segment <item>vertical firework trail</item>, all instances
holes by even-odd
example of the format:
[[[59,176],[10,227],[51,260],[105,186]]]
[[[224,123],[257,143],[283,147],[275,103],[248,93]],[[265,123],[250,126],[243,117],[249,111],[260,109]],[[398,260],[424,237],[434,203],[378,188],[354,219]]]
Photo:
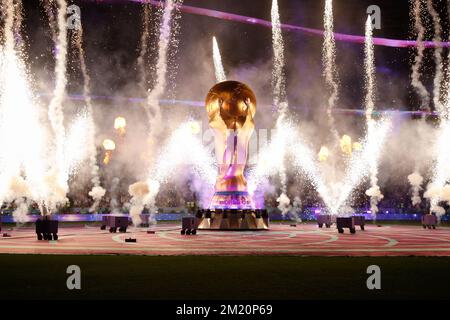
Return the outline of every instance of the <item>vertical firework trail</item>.
[[[433,175],[431,183],[427,186],[427,190],[424,195],[425,198],[429,198],[430,202],[430,211],[435,213],[440,218],[446,211],[439,203],[444,200],[450,203],[450,199],[448,197],[444,197],[444,190],[448,189],[448,183],[450,179],[450,150],[448,141],[450,140],[450,121],[448,116],[450,109],[448,101],[445,113],[440,118],[439,138],[436,144],[435,151],[437,158],[433,170]],[[450,95],[450,87],[449,85],[447,94]]]
[[[66,18],[67,4],[65,0],[57,0],[57,24],[58,28],[57,41],[55,44],[56,57],[55,68],[55,85],[52,98],[49,105],[48,113],[53,133],[53,137],[54,141],[53,145],[54,149],[53,153],[54,157],[51,163],[52,166],[50,176],[47,181],[49,182],[49,192],[52,193],[52,201],[48,204],[50,211],[55,210],[57,205],[65,202],[68,189],[68,172],[65,172],[64,153],[65,130],[64,125],[63,103],[65,96],[67,81],[66,73],[67,67],[67,23]]]
[[[446,201],[450,205],[450,195],[448,191],[450,187],[448,183],[450,179],[450,149],[449,145],[450,135],[450,83],[447,78],[446,106],[442,108],[442,112],[440,115],[440,120],[438,137],[435,149],[435,154],[437,158],[433,170],[433,176],[431,182],[427,187],[424,197],[430,199],[430,211],[436,213],[439,219],[447,211],[440,204],[441,201]]]
[[[257,166],[249,171],[249,192],[254,195],[257,191],[258,187],[268,183],[268,177],[275,174],[279,175],[281,182],[281,193],[277,200],[279,204],[279,208],[283,214],[287,214],[291,209],[290,200],[287,196],[285,159],[289,150],[293,155],[294,164],[299,170],[303,171],[312,182],[323,199],[327,208],[331,208],[332,202],[330,199],[328,190],[321,179],[320,173],[314,162],[313,154],[302,138],[294,128],[291,122],[287,117],[288,108],[288,104],[286,100],[284,66],[284,46],[281,31],[281,27],[278,9],[278,2],[275,0],[272,3],[272,34],[274,61],[272,75],[274,106],[277,108],[278,114],[275,131],[272,135],[271,142],[263,149],[259,151]]]
[[[161,150],[158,150],[160,143],[160,136],[164,129],[159,101],[166,89],[168,65],[168,53],[171,42],[176,40],[173,34],[173,28],[177,29],[177,19],[179,15],[173,14],[177,6],[182,4],[182,0],[167,0],[165,4],[161,18],[159,29],[158,54],[156,66],[156,78],[153,89],[148,92],[147,101],[145,108],[148,116],[149,126],[149,130],[148,134],[149,138],[151,154],[150,167],[147,173],[146,180],[138,182],[129,186],[129,192],[132,197],[131,202],[130,212],[134,225],[138,225],[141,221],[140,214],[145,206],[149,207],[151,214],[154,214],[156,210],[155,205],[155,198],[159,190],[160,181],[157,180],[158,175],[157,168],[158,167],[156,155],[160,154]]]
[[[323,74],[326,84],[331,89],[331,94],[328,100],[327,110],[326,110],[329,123],[330,129],[336,141],[339,141],[339,135],[335,127],[335,121],[332,113],[339,96],[339,82],[336,67],[336,47],[334,35],[333,8],[333,4],[332,0],[326,0],[324,14],[324,39],[322,52],[323,68]]]
[[[441,101],[441,87],[443,75],[443,69],[442,56],[443,48],[438,46],[434,49],[435,67],[435,73],[433,91],[433,101],[436,112],[437,110],[440,114],[444,112],[444,107]],[[442,37],[441,35],[442,31],[441,22],[438,12],[434,8],[432,0],[427,0],[427,5],[428,11],[433,19],[433,23],[434,33],[433,42],[438,43],[442,41]]]
[[[161,133],[164,127],[161,125],[162,121],[162,118],[159,100],[165,91],[167,82],[166,79],[168,67],[168,51],[170,44],[172,27],[172,23],[177,23],[172,21],[172,14],[176,6],[182,3],[182,0],[169,0],[165,2],[164,11],[162,15],[159,31],[158,54],[156,69],[156,80],[153,89],[148,92],[146,109],[149,115],[149,135],[151,146],[150,150],[155,150],[158,143],[158,137]]]
[[[287,107],[285,99],[286,98],[285,85],[285,74],[284,43],[282,35],[278,4],[278,0],[272,0],[272,5],[271,12],[272,28],[273,62],[272,76],[273,98],[274,107],[276,107],[279,114],[279,119],[282,123],[286,115]]]
[[[278,4],[278,0],[273,0],[271,9],[272,31],[273,57],[272,83],[273,89],[273,102],[274,106],[278,112],[278,116],[276,124],[276,135],[283,135],[281,131],[285,130],[288,110],[288,104],[286,98],[285,69],[284,44],[282,35]],[[281,194],[277,200],[279,204],[278,208],[281,210],[283,215],[287,214],[290,209],[290,200],[287,195],[287,179],[285,162],[287,143],[287,139],[280,139],[280,151],[277,155],[280,159],[279,175],[281,184]]]
[[[375,129],[375,122],[372,116],[374,110],[375,102],[376,81],[375,74],[375,67],[374,54],[372,21],[370,16],[368,16],[365,27],[365,35],[366,39],[364,48],[365,56],[364,64],[365,66],[365,87],[366,91],[365,102],[365,110],[367,130],[367,136],[372,136]],[[371,187],[365,193],[370,196],[371,210],[373,217],[378,211],[378,202],[384,197],[381,193],[378,183],[378,158],[375,154],[371,154],[369,162],[370,182]]]
[[[99,169],[97,161],[97,151],[95,137],[96,139],[96,129],[93,114],[93,109],[90,90],[90,77],[87,69],[84,49],[83,46],[83,31],[82,24],[80,23],[77,30],[73,30],[73,43],[76,47],[79,59],[80,67],[83,77],[83,94],[86,108],[87,126],[88,124],[87,133],[87,151],[91,175],[92,189],[88,194],[93,198],[94,202],[90,209],[91,211],[96,212],[99,204],[106,191],[100,184]]]
[[[215,71],[216,80],[217,82],[221,82],[226,81],[226,77],[223,65],[219,47],[217,42],[216,37],[213,37],[213,60]]]
[[[57,29],[55,16],[54,11],[55,4],[54,0],[40,0],[40,2],[42,6],[43,7],[48,20],[48,23],[50,30],[53,42],[56,43],[57,41],[57,33],[58,35]]]
[[[450,178],[450,151],[448,147],[448,142],[450,138],[449,105],[450,88],[447,82],[446,104],[442,103],[441,98],[441,83],[443,78],[442,71],[443,67],[442,58],[442,48],[436,48],[434,52],[435,64],[435,73],[433,95],[433,100],[436,111],[438,111],[440,117],[439,134],[435,149],[435,153],[437,158],[434,167],[432,180],[424,194],[424,198],[429,198],[430,202],[430,211],[435,213],[439,218],[445,213],[445,209],[438,204],[442,201],[450,201],[445,190],[448,190],[448,181]],[[433,42],[441,41],[441,21],[439,15],[435,9],[431,0],[427,0],[427,9],[433,20],[434,32]],[[421,199],[417,195],[420,188],[420,183],[418,187],[413,185],[413,200],[419,201]],[[417,1],[414,8],[417,16],[419,11]],[[415,70],[413,66],[413,74]]]
[[[422,0],[414,0],[412,7],[412,16],[414,23],[414,30],[417,34],[417,53],[415,57],[412,69],[411,83],[421,100],[421,110],[430,111],[430,99],[429,94],[426,88],[420,79],[421,75],[421,68],[423,63],[425,47],[424,44],[424,39],[426,30],[422,22]]]
[[[376,81],[375,76],[374,53],[374,48],[372,38],[373,34],[371,18],[370,15],[366,21],[365,28],[365,40],[366,38],[364,49],[365,57],[364,61],[365,77],[365,88],[366,92],[365,99],[365,114],[367,123],[373,121],[372,116],[374,110],[375,102]]]
[[[28,206],[34,201],[39,204],[46,198],[45,173],[45,133],[42,126],[40,116],[40,109],[31,90],[31,78],[28,73],[24,60],[23,45],[15,43],[22,38],[15,33],[20,32],[22,19],[22,2],[12,0],[2,0],[1,5],[2,17],[4,21],[3,43],[0,47],[0,181],[0,206],[4,202],[15,202],[16,208],[13,213],[13,217],[16,222],[23,222],[27,221]]]
[[[445,112],[445,107],[441,100],[442,93],[441,88],[443,77],[443,63],[442,59],[443,49],[439,47],[434,48],[435,74],[433,85],[433,104],[436,111],[442,116]],[[421,203],[420,190],[422,189],[421,185],[423,181],[423,178],[420,174],[418,166],[416,164],[414,172],[408,176],[408,180],[411,185],[412,193],[411,201],[414,206]],[[438,13],[434,7],[432,0],[427,0],[426,6],[427,4],[428,13],[432,16],[434,33],[433,42],[437,43],[442,41],[442,32],[441,21]],[[417,82],[417,80],[420,76],[419,72],[423,54],[424,48],[422,48],[423,44],[419,43],[419,48],[421,52],[418,51],[418,55],[416,58],[416,64],[413,65],[413,81],[415,88],[418,86],[418,90],[423,92],[424,86]],[[421,21],[420,14],[420,4],[416,2],[413,8],[416,30],[418,33],[420,38],[423,38],[425,31],[420,22]],[[426,101],[429,98],[425,98]]]
[[[148,90],[148,74],[146,64],[146,60],[148,52],[148,46],[150,34],[150,24],[151,6],[148,4],[143,4],[142,19],[142,31],[141,35],[140,44],[139,56],[137,60],[137,64],[140,80],[139,78],[139,83],[140,87],[146,91]]]
[[[21,31],[23,19],[23,5],[22,0],[18,0],[14,2],[15,11],[13,29],[14,35],[16,39],[16,47],[19,47],[19,50],[21,50],[23,43],[22,34],[21,36]]]

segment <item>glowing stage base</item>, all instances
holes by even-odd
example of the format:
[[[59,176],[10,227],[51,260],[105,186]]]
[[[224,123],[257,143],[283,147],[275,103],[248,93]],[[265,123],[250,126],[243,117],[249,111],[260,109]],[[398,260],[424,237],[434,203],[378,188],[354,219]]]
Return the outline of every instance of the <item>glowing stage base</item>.
[[[197,211],[197,217],[199,222],[198,229],[209,230],[269,230],[269,219],[267,210],[263,209],[255,209],[251,197],[245,192],[216,192],[211,203],[210,209]]]
[[[228,191],[223,191],[221,192],[215,192],[210,204],[210,209],[220,209],[249,210],[254,208],[253,200],[252,199],[248,192]]]
[[[258,217],[255,211],[239,210],[228,209],[226,210],[214,210],[216,211],[205,210],[197,216],[199,222],[198,229],[207,230],[269,230],[269,221],[268,216],[264,217],[261,215]]]

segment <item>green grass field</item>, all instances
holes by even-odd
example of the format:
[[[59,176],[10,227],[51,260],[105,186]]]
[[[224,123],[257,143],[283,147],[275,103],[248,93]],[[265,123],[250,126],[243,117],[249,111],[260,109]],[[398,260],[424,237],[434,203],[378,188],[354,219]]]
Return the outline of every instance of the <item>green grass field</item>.
[[[426,299],[431,298],[450,299],[450,278],[448,274],[450,267],[450,258],[405,257],[359,258],[341,257],[253,256],[236,257],[198,256],[112,256],[36,255],[0,255],[1,286],[0,299],[44,299],[48,298],[67,299],[392,299]],[[82,271],[81,290],[70,291],[66,287],[66,267],[73,264],[80,266]],[[379,265],[382,273],[381,290],[369,291],[366,286],[366,267],[372,264]]]

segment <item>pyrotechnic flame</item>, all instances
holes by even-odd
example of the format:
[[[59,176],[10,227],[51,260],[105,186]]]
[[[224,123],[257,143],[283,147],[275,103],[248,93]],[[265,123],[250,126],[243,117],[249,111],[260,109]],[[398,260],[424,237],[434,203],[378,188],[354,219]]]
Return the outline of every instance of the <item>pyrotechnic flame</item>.
[[[361,151],[362,150],[362,146],[360,142],[354,142],[353,145],[353,150],[357,151]]]
[[[118,116],[120,117],[116,117],[114,121],[114,129],[116,129],[119,133],[120,136],[124,136],[126,132],[126,120],[124,117]]]
[[[341,151],[346,155],[351,155],[352,153],[352,141],[351,137],[347,135],[343,135],[341,139],[340,138],[340,143]]]
[[[112,154],[110,150],[107,150],[105,153],[103,160],[103,163],[106,165],[108,165],[111,159]]]
[[[326,162],[329,156],[329,151],[327,147],[326,146],[322,146],[318,154],[318,158],[320,162]]]
[[[105,150],[110,151],[111,151],[115,150],[116,146],[114,141],[110,139],[105,139],[102,144]]]
[[[105,165],[109,164],[110,160],[111,160],[112,152],[113,151],[115,150],[116,146],[114,141],[110,139],[105,139],[103,142],[103,146],[105,150],[105,154],[104,157],[103,162]]]

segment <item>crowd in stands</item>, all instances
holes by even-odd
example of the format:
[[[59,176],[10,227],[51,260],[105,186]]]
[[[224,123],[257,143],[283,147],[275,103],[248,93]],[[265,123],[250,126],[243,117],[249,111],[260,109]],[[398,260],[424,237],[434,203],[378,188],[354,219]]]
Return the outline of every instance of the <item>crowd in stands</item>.
[[[423,213],[429,211],[429,201],[424,198],[419,205],[413,206],[411,199],[411,191],[409,185],[397,186],[388,187],[384,186],[382,190],[384,197],[379,203],[380,212],[387,211],[394,213]],[[159,193],[156,199],[156,205],[160,208],[174,208],[185,207],[190,203],[197,202],[198,198],[188,187],[172,186],[169,185],[163,188]],[[108,191],[100,202],[98,210],[99,213],[124,212],[128,210],[131,198],[126,187],[116,189],[114,196]],[[83,192],[73,192],[68,195],[69,200],[66,205],[60,208],[60,213],[88,213],[93,203],[92,199],[88,194],[89,190],[87,189]],[[302,210],[309,208],[319,208],[324,207],[323,203],[316,191],[311,188],[306,188],[297,194],[288,194],[292,201],[296,196],[300,197]],[[366,195],[362,187],[354,191],[350,205],[357,210],[370,210],[370,198]],[[266,208],[276,208],[278,205],[277,200],[278,194],[276,193],[266,194],[264,203]],[[2,205],[2,212],[14,211],[15,207],[15,203],[10,203]],[[39,206],[35,203],[31,205],[31,211],[37,211]],[[449,206],[443,205],[447,211]]]

